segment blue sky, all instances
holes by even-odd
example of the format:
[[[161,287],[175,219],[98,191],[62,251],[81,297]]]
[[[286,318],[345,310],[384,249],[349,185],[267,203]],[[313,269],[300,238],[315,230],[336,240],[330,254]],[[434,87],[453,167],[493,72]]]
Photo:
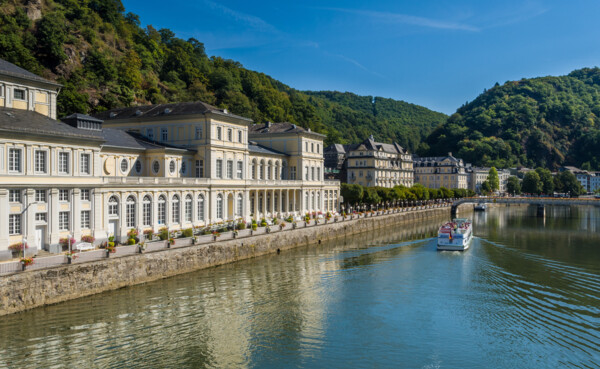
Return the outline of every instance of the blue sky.
[[[252,1],[172,0],[168,1],[140,0],[122,0],[126,10],[140,15],[143,26],[150,24],[157,28],[169,28],[182,38],[193,37],[204,43],[208,54],[240,61],[246,68],[265,73],[297,89],[350,91],[358,94],[388,97],[421,105],[449,114],[496,82],[548,75],[564,75],[575,69],[599,65],[600,51],[600,0],[545,1],[541,0],[501,1],[474,0],[430,1],[425,0],[335,1]]]

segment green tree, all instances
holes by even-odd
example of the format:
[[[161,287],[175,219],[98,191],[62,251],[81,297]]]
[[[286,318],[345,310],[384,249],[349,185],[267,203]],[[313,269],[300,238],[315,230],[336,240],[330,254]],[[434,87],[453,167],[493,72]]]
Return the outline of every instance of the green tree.
[[[345,204],[358,204],[363,202],[363,194],[364,192],[363,187],[357,184],[352,184],[342,183],[340,193],[344,200]]]
[[[539,167],[535,169],[539,176],[542,186],[542,193],[550,195],[554,192],[554,181],[552,175],[552,174],[549,170],[544,168]]]
[[[481,192],[486,195],[492,192],[492,188],[489,181],[487,180],[485,180],[481,185]]]
[[[584,193],[584,190],[580,183],[572,172],[568,171],[563,171],[558,174],[555,179],[556,192],[565,193],[574,196]]]
[[[489,172],[487,180],[489,183],[489,187],[490,185],[491,192],[498,191],[499,189],[499,178],[498,173],[495,167],[491,167],[489,171]]]
[[[61,12],[53,12],[45,15],[39,22],[37,33],[37,44],[39,53],[42,55],[42,59],[50,66],[53,68],[57,66],[67,58],[63,48],[67,36],[65,24],[66,20]]]
[[[542,185],[539,174],[534,171],[530,171],[525,174],[523,179],[522,186],[522,192],[530,194],[541,194],[542,190]]]
[[[521,193],[521,185],[519,180],[516,176],[512,176],[508,178],[506,188],[507,186],[507,192],[512,195],[516,195]]]
[[[378,193],[377,188],[371,187],[367,187],[364,195],[364,199],[363,199],[365,203],[373,205],[380,203],[382,200]]]

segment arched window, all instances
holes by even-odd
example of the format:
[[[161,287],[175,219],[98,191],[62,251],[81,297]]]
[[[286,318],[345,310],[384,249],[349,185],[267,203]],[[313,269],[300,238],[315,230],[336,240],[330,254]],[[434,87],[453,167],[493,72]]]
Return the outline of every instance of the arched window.
[[[130,228],[135,227],[136,223],[136,202],[134,197],[129,195],[126,201],[126,226]]]
[[[176,223],[176,224],[180,223],[180,200],[178,196],[174,195],[172,199],[172,223]]]
[[[152,224],[151,215],[152,217],[152,201],[150,195],[145,195],[147,196],[144,196],[142,204],[143,208],[143,225],[144,225],[148,226]]]
[[[272,163],[269,159],[268,163],[267,172],[267,179],[271,180],[272,178]]]
[[[185,222],[192,222],[192,199],[191,195],[187,195],[185,201]]]
[[[322,210],[321,207],[321,194],[319,190],[316,195],[317,195],[316,205],[315,209]]]
[[[216,205],[216,218],[221,219],[223,219],[223,198],[221,194],[219,194],[218,196],[217,194]]]
[[[238,194],[237,200],[236,213],[236,217],[242,217],[243,211],[243,196],[240,194]]]
[[[109,198],[108,205],[108,215],[111,216],[117,216],[119,215],[118,206],[118,199],[116,196],[112,196]]]
[[[162,225],[166,224],[166,198],[164,195],[160,195],[158,201],[158,224],[162,224]]]
[[[205,200],[203,195],[199,195],[198,197],[198,201],[197,205],[198,209],[197,208],[198,214],[198,220],[200,221],[204,221],[205,219]]]
[[[261,180],[265,178],[264,174],[265,168],[265,164],[264,160],[261,160],[260,165],[259,175],[259,179],[261,179]]]
[[[279,162],[276,162],[275,165],[274,179],[277,180],[281,178],[281,176]]]

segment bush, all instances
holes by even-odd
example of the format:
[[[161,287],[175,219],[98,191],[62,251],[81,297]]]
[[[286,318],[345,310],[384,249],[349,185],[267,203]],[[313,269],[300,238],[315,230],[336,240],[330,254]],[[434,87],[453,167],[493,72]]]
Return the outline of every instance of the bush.
[[[267,223],[265,219],[263,218],[260,223],[261,228],[262,227],[266,227],[267,225]]]
[[[183,237],[193,237],[193,229],[191,228],[187,228],[189,229],[184,229],[182,233],[183,235]]]
[[[81,237],[81,241],[85,242],[92,243],[96,240],[95,239],[93,236],[89,235],[86,235]]]
[[[242,221],[237,224],[236,228],[240,230],[243,230],[247,228],[247,225],[245,221]]]
[[[115,247],[115,242],[111,241],[108,242],[108,247]]]
[[[159,231],[159,236],[160,240],[167,240],[169,238],[169,234],[167,228],[161,228]]]
[[[255,230],[253,231],[257,230],[258,227],[256,223],[252,223],[252,230]]]
[[[127,244],[130,245],[134,245],[136,244],[136,240],[132,238],[130,238],[129,240],[128,238]]]

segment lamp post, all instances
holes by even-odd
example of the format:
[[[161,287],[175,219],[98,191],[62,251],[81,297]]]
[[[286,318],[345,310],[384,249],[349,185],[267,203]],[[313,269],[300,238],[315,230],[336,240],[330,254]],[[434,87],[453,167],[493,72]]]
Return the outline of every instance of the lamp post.
[[[68,249],[70,255],[71,253],[71,239],[72,235],[70,233],[67,235],[68,239]]]

